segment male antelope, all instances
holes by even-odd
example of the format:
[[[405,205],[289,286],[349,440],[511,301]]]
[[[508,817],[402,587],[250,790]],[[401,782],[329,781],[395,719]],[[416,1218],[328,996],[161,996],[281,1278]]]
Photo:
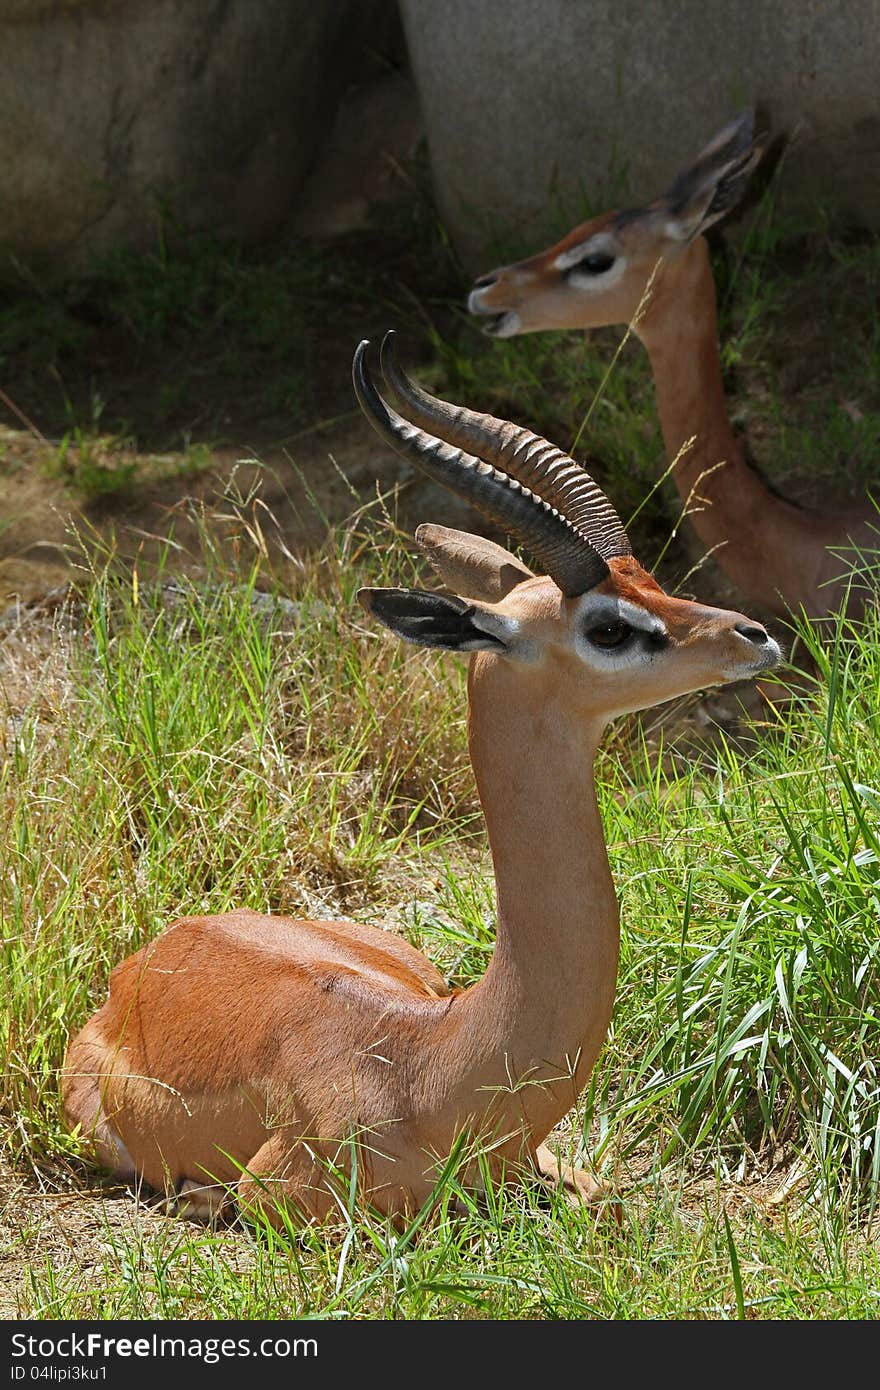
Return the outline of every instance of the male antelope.
[[[644,207],[606,214],[577,227],[557,244],[529,259],[496,270],[476,281],[467,305],[492,337],[506,337],[542,330],[631,324],[650,356],[667,456],[675,461],[686,441],[695,436],[695,444],[683,453],[672,474],[682,500],[695,505],[689,516],[700,538],[739,591],[777,616],[802,609],[811,617],[822,617],[840,606],[851,577],[853,547],[864,553],[877,550],[880,518],[869,498],[860,508],[835,515],[814,515],[773,494],[748,464],[733,433],[726,409],[718,348],[715,288],[704,232],[739,200],[763,151],[753,138],[753,115],[746,111],[725,127],[661,197]],[[865,600],[855,589],[850,598],[855,609]]]
[[[546,441],[508,423],[451,406],[415,388],[393,361],[389,334],[382,351],[383,376],[407,417],[396,414],[371,383],[363,342],[354,356],[354,382],[361,408],[383,441],[473,503],[532,552],[545,573],[536,576],[507,550],[476,536],[433,525],[419,527],[416,538],[451,595],[401,589],[363,589],[358,596],[366,610],[400,637],[420,645],[470,653],[468,743],[494,858],[498,917],[496,952],[482,981],[452,992],[431,962],[395,934],[348,922],[299,921],[239,909],[221,916],[182,918],[114,970],[107,1001],[73,1040],[63,1069],[66,1116],[92,1140],[97,1159],[117,1173],[182,1196],[199,1210],[215,1207],[234,1183],[245,1210],[261,1206],[276,1220],[273,1198],[307,1220],[335,1211],[327,1160],[347,1171],[354,1151],[362,1196],[385,1213],[410,1212],[429,1196],[440,1161],[463,1130],[490,1143],[493,1170],[518,1178],[531,1167],[586,1198],[595,1190],[586,1174],[561,1167],[542,1142],[583,1089],[605,1037],[614,998],[618,957],[618,911],[594,789],[592,763],[603,729],[612,717],[706,686],[747,677],[774,664],[781,653],[764,629],[743,616],[667,596],[635,560],[618,516],[586,472]]]

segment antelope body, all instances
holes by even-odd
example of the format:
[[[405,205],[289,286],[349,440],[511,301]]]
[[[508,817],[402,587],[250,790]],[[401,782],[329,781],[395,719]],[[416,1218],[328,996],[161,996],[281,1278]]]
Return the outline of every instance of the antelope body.
[[[336,1209],[328,1165],[349,1174],[354,1152],[362,1197],[385,1213],[409,1213],[429,1197],[438,1165],[464,1130],[489,1144],[492,1171],[516,1179],[534,1169],[585,1198],[596,1192],[587,1174],[560,1166],[542,1141],[577,1099],[597,1059],[611,1016],[618,961],[618,914],[591,770],[608,719],[703,686],[742,678],[777,662],[780,650],[761,627],[740,615],[668,597],[634,559],[619,518],[585,472],[545,441],[502,421],[449,406],[418,390],[396,367],[386,338],[383,372],[407,419],[390,408],[371,383],[362,343],[355,357],[355,386],[364,411],[383,439],[463,495],[531,550],[548,574],[536,575],[498,544],[439,526],[420,527],[416,537],[453,595],[394,589],[361,590],[365,609],[406,641],[470,653],[467,738],[493,855],[498,913],[496,948],[485,977],[468,989],[452,991],[426,958],[396,935],[349,922],[298,921],[246,911],[179,920],[112,972],[108,999],[70,1044],[64,1070],[64,1109],[106,1167],[181,1197],[200,1214],[220,1207],[233,1187],[246,1211],[262,1208],[273,1221],[281,1204],[302,1219],[322,1219]]]
[[[665,447],[670,463],[678,459],[672,476],[698,535],[738,591],[773,615],[803,612],[815,619],[835,611],[847,595],[853,610],[865,602],[865,590],[856,584],[849,593],[857,555],[877,552],[880,518],[869,497],[860,507],[821,516],[802,509],[772,493],[745,459],[727,415],[718,345],[715,287],[704,232],[740,199],[763,150],[753,139],[753,117],[748,111],[726,126],[665,194],[645,207],[606,214],[577,227],[558,243],[526,260],[496,269],[477,281],[467,303],[491,336],[504,337],[549,329],[582,329],[630,323],[650,356]]]

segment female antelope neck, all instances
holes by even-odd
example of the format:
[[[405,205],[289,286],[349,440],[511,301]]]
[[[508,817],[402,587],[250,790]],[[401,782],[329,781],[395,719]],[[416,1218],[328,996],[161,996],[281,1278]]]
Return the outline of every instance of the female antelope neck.
[[[618,910],[594,788],[593,763],[605,720],[579,712],[571,689],[560,688],[560,680],[579,683],[575,655],[561,654],[530,667],[484,651],[473,656],[470,669],[468,731],[470,754],[486,819],[496,880],[498,919],[496,950],[484,980],[468,992],[509,1010],[511,1054],[526,1064],[530,1042],[541,1059],[561,1062],[583,1049],[584,1060],[597,1054],[609,1022],[616,981],[619,938]]]
[[[719,353],[715,286],[705,238],[699,237],[685,252],[661,265],[651,296],[635,329],[650,357],[667,457],[673,461],[687,440],[696,440],[677,463],[672,477],[683,501],[688,504],[691,523],[707,548],[724,547],[718,562],[742,592],[771,608],[774,594],[781,589],[789,603],[809,602],[813,574],[804,574],[803,595],[791,573],[791,552],[813,538],[821,545],[823,530],[821,521],[773,494],[745,459],[728,420]],[[787,604],[781,601],[774,606],[784,615]]]

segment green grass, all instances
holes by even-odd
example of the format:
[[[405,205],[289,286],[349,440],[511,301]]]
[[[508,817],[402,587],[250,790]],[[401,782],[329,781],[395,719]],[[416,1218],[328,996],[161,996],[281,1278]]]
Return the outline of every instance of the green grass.
[[[880,286],[880,238],[870,231],[854,232],[820,210],[811,218],[783,216],[776,207],[774,182],[769,184],[755,207],[744,214],[732,235],[710,233],[728,410],[749,455],[774,488],[811,506],[826,507],[858,499],[876,479],[880,444],[880,323],[876,311]],[[513,339],[486,341],[473,321],[460,312],[457,323],[443,322],[433,344],[443,374],[428,382],[452,398],[530,425],[567,450],[576,442],[576,455],[608,490],[624,520],[640,509],[667,466],[647,354],[632,335],[608,372],[625,330],[601,329],[589,333],[544,332]],[[633,531],[640,552],[652,561],[659,555],[680,515],[680,504],[672,483],[664,480],[648,508],[640,511]],[[497,261],[517,259],[540,248],[520,245],[499,249]],[[680,575],[686,567],[673,551],[667,577]],[[577,218],[558,222],[560,236]],[[583,204],[584,218],[596,211]]]
[[[212,235],[181,230],[169,238],[161,230],[155,248],[141,253],[121,249],[102,258],[87,275],[68,285],[37,287],[27,278],[18,287],[0,333],[0,364],[6,376],[17,375],[26,394],[29,387],[42,391],[55,415],[62,409],[72,424],[92,424],[81,400],[87,388],[81,367],[96,367],[110,380],[119,375],[119,356],[142,385],[159,369],[163,379],[150,383],[157,426],[198,410],[198,390],[231,394],[241,407],[287,409],[294,425],[304,423],[311,405],[308,372],[315,327],[326,307],[329,268],[320,253],[301,245],[271,262],[255,262],[240,247]],[[118,393],[110,390],[108,403],[111,413],[126,408]],[[249,400],[241,401],[242,382]],[[128,422],[118,415],[113,426]]]
[[[880,288],[880,238],[870,231],[849,229],[822,209],[809,221],[780,216],[775,204],[775,183],[771,183],[746,225],[745,234],[735,254],[716,254],[714,265],[719,300],[722,352],[732,413],[760,465],[777,487],[814,505],[825,505],[827,494],[839,500],[858,497],[876,480],[880,435],[880,325],[875,310]]]
[[[11,399],[49,436],[73,442],[86,463],[61,470],[88,497],[137,484],[140,475],[105,460],[94,469],[87,460],[108,437],[133,449],[160,450],[246,438],[256,445],[288,439],[353,409],[347,374],[354,343],[393,326],[403,331],[405,362],[421,364],[426,384],[457,400],[529,424],[588,463],[626,518],[636,511],[665,467],[648,361],[638,342],[630,341],[608,375],[620,330],[537,334],[506,341],[486,340],[462,307],[471,280],[456,259],[428,194],[426,169],[416,164],[400,197],[380,208],[371,227],[324,245],[287,239],[254,253],[161,216],[154,244],[143,251],[117,250],[74,283],[49,285],[21,269],[0,325],[0,371]],[[750,453],[774,486],[813,503],[856,497],[874,477],[880,437],[880,328],[875,310],[880,284],[880,238],[846,229],[822,212],[796,221],[778,212],[772,180],[758,203],[712,241],[729,409]],[[667,481],[636,523],[635,537],[649,560],[658,555],[680,510],[674,487]],[[596,210],[584,195],[576,208],[557,208],[559,234]],[[535,246],[500,243],[484,265],[534,252]]]
[[[303,1233],[244,1227],[209,1232],[173,1218],[120,1219],[119,1199],[107,1204],[99,1255],[80,1268],[75,1238],[63,1257],[39,1258],[39,1234],[18,1218],[12,1243],[30,1262],[19,1311],[49,1317],[229,1316],[492,1317],[874,1317],[877,1313],[876,1209],[880,1166],[880,993],[877,975],[880,628],[875,615],[864,630],[842,629],[828,656],[818,645],[819,685],[745,753],[719,739],[698,757],[657,756],[638,720],[619,725],[600,756],[603,815],[623,912],[623,947],[614,1026],[592,1082],[559,1142],[600,1171],[622,1200],[622,1221],[584,1216],[534,1190],[492,1189],[482,1204],[459,1192],[455,1163],[410,1232],[399,1234],[349,1203],[333,1229]],[[69,619],[19,648],[7,637],[0,697],[7,749],[0,764],[0,812],[8,829],[0,850],[2,1131],[14,1173],[37,1174],[42,1191],[74,1194],[94,1184],[60,1118],[57,1081],[66,1039],[103,997],[111,966],[181,912],[222,911],[234,905],[312,915],[344,913],[399,926],[462,986],[483,973],[492,947],[491,877],[464,747],[462,665],[402,648],[363,621],[353,593],[362,582],[411,582],[416,571],[402,541],[379,516],[330,536],[322,553],[294,566],[273,546],[271,522],[257,499],[230,499],[223,519],[204,517],[196,578],[182,578],[179,555],[146,578],[111,555],[94,555]]]
[[[242,429],[254,440],[287,438],[352,408],[347,370],[355,344],[365,332],[376,335],[393,321],[423,346],[432,303],[456,298],[463,280],[426,196],[408,196],[380,210],[375,225],[325,244],[287,237],[254,251],[219,236],[180,225],[166,211],[158,218],[154,244],[138,250],[121,246],[96,260],[74,280],[53,282],[18,264],[6,270],[5,309],[0,325],[0,376],[10,399],[48,435],[105,433],[134,440],[140,449],[156,450],[241,437]],[[424,189],[426,173],[414,169],[415,186]]]
[[[880,629],[876,613],[823,648],[808,631],[818,682],[750,738],[678,745],[652,717],[617,725],[600,756],[603,816],[624,919],[614,1024],[590,1087],[558,1137],[569,1156],[597,1168],[621,1199],[622,1221],[589,1218],[536,1190],[491,1190],[480,1206],[459,1191],[453,1163],[435,1201],[403,1235],[349,1203],[332,1229],[297,1233],[239,1224],[217,1232],[137,1210],[131,1198],[100,1186],[60,1121],[57,1078],[67,1039],[103,997],[111,967],[178,914],[240,906],[305,915],[349,915],[401,929],[461,987],[484,972],[494,943],[491,873],[465,750],[463,666],[401,648],[365,622],[353,594],[362,583],[411,583],[417,566],[389,518],[375,506],[307,557],[286,556],[259,498],[230,497],[201,523],[201,549],[188,556],[170,548],[148,574],[91,539],[71,611],[0,631],[0,1138],[7,1194],[0,1202],[6,1255],[28,1263],[18,1311],[40,1317],[875,1318],[878,1314],[877,1210],[880,1143],[878,873]],[[0,331],[0,357],[14,400],[59,437],[50,465],[90,496],[137,487],[128,441],[188,439],[167,467],[200,468],[199,440],[274,415],[289,429],[350,404],[346,372],[356,338],[405,324],[414,355],[432,355],[422,380],[454,399],[531,424],[587,461],[633,526],[637,550],[649,564],[665,550],[679,506],[669,485],[643,506],[665,464],[646,357],[631,343],[606,375],[619,334],[549,334],[490,344],[458,308],[465,285],[426,202],[415,200],[382,230],[327,253],[296,247],[252,257],[211,239],[165,238],[143,257],[117,257],[79,286],[25,290]],[[768,200],[738,247],[714,247],[731,412],[776,484],[839,497],[875,479],[878,443],[877,238],[783,223]],[[670,550],[670,573],[687,568]]]
[[[169,1224],[150,1238],[120,1237],[108,1226],[103,1254],[88,1278],[61,1277],[48,1263],[29,1272],[29,1314],[49,1318],[203,1317],[249,1318],[738,1319],[876,1318],[878,1255],[868,1241],[849,1251],[835,1232],[808,1217],[771,1223],[759,1211],[747,1211],[726,1224],[712,1198],[682,1219],[676,1195],[661,1188],[622,1221],[594,1224],[564,1205],[537,1201],[532,1193],[494,1192],[487,1211],[452,1216],[442,1202],[419,1231],[401,1237],[359,1214],[332,1234],[310,1231],[295,1236],[264,1230],[233,1237]]]

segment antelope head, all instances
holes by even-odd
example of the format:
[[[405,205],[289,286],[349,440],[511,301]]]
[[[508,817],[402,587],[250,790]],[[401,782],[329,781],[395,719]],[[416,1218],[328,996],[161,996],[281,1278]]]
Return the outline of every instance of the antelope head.
[[[690,167],[682,171],[664,194],[646,206],[609,213],[579,225],[558,243],[526,260],[497,269],[477,280],[467,302],[470,312],[481,319],[484,332],[500,339],[546,329],[582,329],[633,322],[650,286],[653,298],[662,294],[673,277],[668,270],[705,231],[739,201],[764,150],[755,140],[753,112],[746,110],[720,131]]]
[[[420,645],[484,654],[476,668],[502,665],[598,723],[707,686],[750,677],[778,663],[781,650],[763,627],[741,614],[669,596],[637,562],[616,511],[585,470],[544,439],[519,426],[438,400],[411,382],[394,361],[392,333],[382,343],[381,366],[386,386],[404,411],[399,415],[376,390],[366,365],[367,341],[358,345],[353,370],[355,390],[366,417],[387,444],[470,503],[531,553],[543,573],[536,574],[501,546],[480,537],[434,525],[420,526],[415,537],[449,592],[441,594],[394,588],[361,590],[358,596],[364,607],[401,638]]]

